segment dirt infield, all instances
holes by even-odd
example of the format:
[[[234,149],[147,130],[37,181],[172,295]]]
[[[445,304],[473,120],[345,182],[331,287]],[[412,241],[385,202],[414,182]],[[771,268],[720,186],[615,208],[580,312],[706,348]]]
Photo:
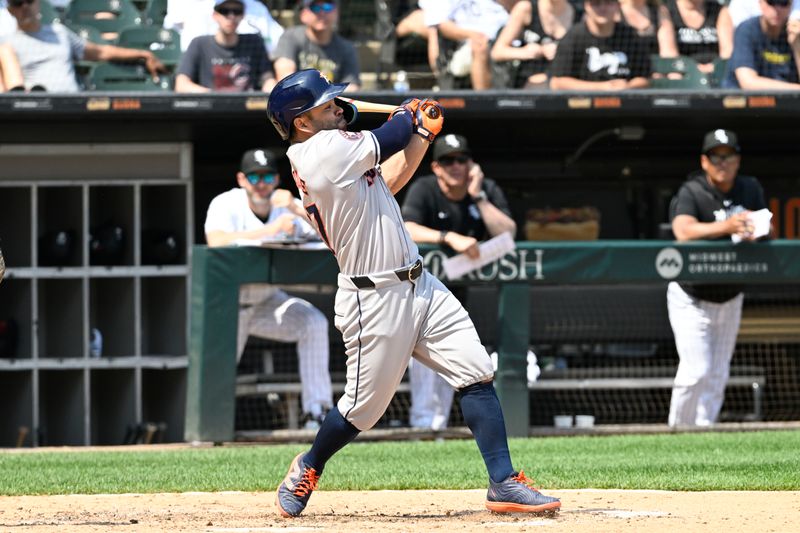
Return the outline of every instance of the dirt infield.
[[[296,519],[283,519],[275,515],[274,494],[237,492],[215,493],[88,495],[0,497],[0,531],[53,532],[147,532],[151,531],[236,532],[363,531],[400,532],[455,531],[461,532],[558,531],[601,533],[632,531],[665,532],[686,531],[731,532],[738,531],[783,532],[796,531],[800,520],[800,492],[707,492],[617,491],[585,490],[547,491],[562,498],[564,509],[553,518],[521,515],[496,515],[483,510],[484,491],[424,491],[316,492],[303,516]]]

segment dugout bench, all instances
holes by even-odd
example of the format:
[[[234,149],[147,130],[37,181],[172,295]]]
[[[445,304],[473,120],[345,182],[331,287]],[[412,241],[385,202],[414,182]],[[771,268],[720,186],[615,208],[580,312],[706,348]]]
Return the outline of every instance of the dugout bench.
[[[470,283],[497,283],[499,287],[498,314],[496,333],[499,362],[495,383],[505,414],[509,436],[527,436],[529,423],[528,386],[526,376],[526,354],[530,339],[530,302],[520,295],[529,284],[573,285],[683,281],[796,284],[800,276],[800,242],[779,240],[763,243],[689,242],[647,241],[540,242],[517,242],[517,250],[460,281]],[[229,441],[233,439],[236,386],[235,348],[239,284],[258,282],[281,284],[334,284],[337,270],[332,254],[324,250],[306,250],[290,247],[215,247],[195,246],[193,250],[189,358],[185,439],[189,441]],[[659,376],[646,378],[580,379],[543,380],[532,388],[575,388],[671,386],[669,377]],[[766,383],[762,375],[735,376],[733,384],[743,383],[753,389],[756,416],[760,409],[760,396]],[[437,249],[421,248],[427,267],[434,275],[441,275],[442,252]]]

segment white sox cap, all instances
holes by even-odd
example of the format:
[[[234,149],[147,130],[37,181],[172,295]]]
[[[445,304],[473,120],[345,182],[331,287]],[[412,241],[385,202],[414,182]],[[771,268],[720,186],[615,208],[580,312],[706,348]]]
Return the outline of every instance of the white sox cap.
[[[729,130],[722,129],[719,129],[706,133],[703,144],[702,153],[706,154],[710,151],[720,146],[729,146],[739,153],[740,149],[737,137],[735,133]]]
[[[464,136],[453,134],[449,134],[438,137],[434,143],[432,156],[435,161],[437,161],[444,157],[454,153],[462,153],[467,155],[471,155],[467,140]]]

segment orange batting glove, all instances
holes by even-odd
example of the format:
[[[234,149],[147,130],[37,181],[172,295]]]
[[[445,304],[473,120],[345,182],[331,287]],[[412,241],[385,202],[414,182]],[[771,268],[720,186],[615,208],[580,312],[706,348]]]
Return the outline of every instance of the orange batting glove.
[[[415,132],[429,142],[432,142],[441,131],[443,127],[444,117],[444,111],[440,104],[435,100],[424,99],[420,102],[416,111],[416,125]]]

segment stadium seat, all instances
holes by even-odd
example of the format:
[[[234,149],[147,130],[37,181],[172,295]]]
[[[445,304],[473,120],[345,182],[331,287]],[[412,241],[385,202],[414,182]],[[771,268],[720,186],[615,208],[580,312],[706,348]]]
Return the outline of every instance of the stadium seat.
[[[163,24],[167,10],[167,0],[148,0],[147,4],[143,11],[144,18],[144,22],[149,25],[160,26]]]
[[[141,49],[150,51],[167,66],[174,66],[179,63],[181,55],[180,36],[176,31],[156,26],[136,26],[123,29],[119,34],[117,44],[122,47]]]
[[[142,18],[139,11],[130,0],[72,0],[65,14],[65,23],[70,26],[77,25],[94,27],[99,31],[104,39],[109,40],[116,39],[120,31],[125,27],[136,26],[142,24]]]
[[[40,3],[41,23],[45,24],[49,24],[60,21],[60,16],[58,12],[52,5],[48,0],[41,0]]]
[[[726,72],[728,60],[719,57],[714,60],[714,69],[711,75],[711,86],[717,88],[721,87],[723,79],[724,79]]]
[[[652,73],[660,76],[651,78],[651,87],[659,89],[706,89],[710,88],[711,84],[709,76],[699,70],[698,64],[694,59],[684,56],[680,56],[672,58],[666,58],[653,54],[651,57],[651,67]],[[678,73],[681,77],[673,77]]]
[[[96,28],[91,26],[77,25],[69,24],[67,27],[81,37],[86,40],[96,44],[117,44],[115,39],[110,40],[104,39],[100,31]]]
[[[136,65],[109,63],[103,62],[95,65],[89,75],[88,91],[168,91],[172,89],[174,80],[172,76],[167,74],[161,74],[158,82],[154,81],[143,65]]]

